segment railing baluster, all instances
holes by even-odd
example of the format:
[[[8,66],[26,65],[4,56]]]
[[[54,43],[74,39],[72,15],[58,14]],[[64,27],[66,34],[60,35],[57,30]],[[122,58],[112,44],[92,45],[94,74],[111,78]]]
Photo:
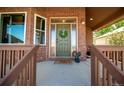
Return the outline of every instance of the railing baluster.
[[[33,85],[33,72],[32,74],[33,70],[33,63],[32,65],[33,61],[33,57],[31,57],[30,62],[30,71],[31,71],[30,75],[31,85]]]
[[[101,85],[101,81],[100,74],[100,62],[97,58],[97,85]]]
[[[22,81],[23,81],[22,85],[25,86],[25,67],[23,67],[22,74],[22,78],[23,76]]]
[[[11,52],[12,51],[8,50],[8,61],[9,69],[10,71],[10,67],[11,61],[10,63],[11,60],[11,56],[10,58],[11,54]]]
[[[14,64],[14,51],[12,49],[12,57],[11,55],[12,61],[12,65],[11,65],[13,68]]]
[[[23,72],[24,76],[24,84],[26,87],[27,83],[27,74],[26,76],[27,73],[26,64],[24,68],[24,74]]]
[[[20,86],[24,85],[23,84],[23,75],[21,70],[20,75]],[[22,69],[23,69],[23,68],[22,67]]]
[[[113,61],[114,65],[116,61],[116,54],[114,50],[113,52]]]
[[[122,59],[121,66],[121,70],[124,71],[124,51],[122,51]]]
[[[36,52],[34,52],[33,59],[33,63],[32,61],[33,67],[33,85],[36,85]]]
[[[28,80],[27,71],[27,63],[25,66],[25,84],[26,86],[28,81],[26,80]]]
[[[116,51],[116,63],[114,64],[118,65],[118,51]]]
[[[15,50],[15,65],[18,61],[18,50]]]
[[[2,76],[3,78],[5,74],[6,64],[6,54],[4,49],[3,51],[3,69]]]
[[[111,51],[109,51],[109,59],[111,59]]]
[[[103,85],[107,86],[105,85],[107,85],[107,80],[106,82],[107,76],[106,78],[107,72],[106,74],[106,69],[103,64]]]
[[[31,85],[31,77],[32,79],[31,74],[32,74],[31,69],[31,58],[28,63],[29,63],[29,85]]]
[[[27,63],[28,67],[28,84],[30,87],[30,58]]]
[[[19,57],[20,53],[20,50],[17,50],[17,63],[20,59],[20,55]]]
[[[29,76],[30,78],[29,73],[29,63],[27,61],[27,85],[31,84],[29,82]]]
[[[0,50],[0,78],[2,78],[2,50]]]
[[[21,59],[23,56],[23,50],[21,50]]]
[[[112,84],[112,79],[110,74],[108,70],[107,73],[107,85],[111,86]]]
[[[15,54],[15,50],[12,52],[14,52],[13,55],[13,67],[15,65],[15,61],[16,57]]]
[[[17,82],[17,86],[19,86],[20,82],[20,73],[17,77],[16,84]]]
[[[21,72],[19,75],[19,82],[18,84],[20,87],[21,83]]]

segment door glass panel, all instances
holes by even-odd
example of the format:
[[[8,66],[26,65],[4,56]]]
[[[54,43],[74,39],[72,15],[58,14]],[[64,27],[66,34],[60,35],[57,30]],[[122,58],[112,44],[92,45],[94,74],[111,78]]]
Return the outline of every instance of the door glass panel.
[[[77,39],[76,35],[76,31],[77,33],[76,28],[76,24],[72,24],[71,39],[72,42],[71,43],[72,51],[76,50],[76,42],[77,44],[76,40],[77,41],[76,37]]]
[[[50,51],[51,49],[50,54],[51,56],[55,56],[56,54],[56,37],[55,24],[51,24],[51,36],[50,41],[51,39],[51,43],[50,46],[51,44],[50,49],[51,47]]]

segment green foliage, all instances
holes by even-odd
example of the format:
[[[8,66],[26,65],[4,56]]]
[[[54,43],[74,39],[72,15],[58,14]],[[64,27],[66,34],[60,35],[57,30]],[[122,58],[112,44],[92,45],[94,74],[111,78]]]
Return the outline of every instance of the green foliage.
[[[94,36],[97,37],[98,37],[105,34],[109,32],[113,32],[112,31],[121,27],[124,26],[124,20],[122,20],[112,25],[102,29],[97,32],[94,33]]]
[[[124,26],[124,20],[120,21],[114,25],[118,28],[119,28],[123,26]]]
[[[124,45],[124,31],[122,32],[115,33],[111,35],[110,34],[107,38],[107,41],[109,45]]]
[[[68,35],[68,31],[64,30],[66,31],[61,31],[63,30],[59,31],[59,36],[62,38],[66,38]]]

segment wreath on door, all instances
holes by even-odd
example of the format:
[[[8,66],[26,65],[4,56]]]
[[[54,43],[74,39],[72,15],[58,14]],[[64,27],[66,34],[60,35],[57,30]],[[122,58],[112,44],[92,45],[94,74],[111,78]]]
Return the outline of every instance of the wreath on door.
[[[62,31],[59,31],[59,36],[62,38],[66,38],[68,35],[68,31],[64,30],[60,30]]]

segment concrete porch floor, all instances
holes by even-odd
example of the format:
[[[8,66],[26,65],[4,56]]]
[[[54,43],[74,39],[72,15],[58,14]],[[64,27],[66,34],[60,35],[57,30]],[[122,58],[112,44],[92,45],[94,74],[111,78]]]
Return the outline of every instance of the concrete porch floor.
[[[37,67],[36,80],[36,85],[39,86],[90,86],[91,84],[91,73],[90,68],[91,70],[90,63],[90,59],[85,60],[87,61],[81,61],[80,63],[76,63],[74,62],[71,64],[54,64],[54,61],[41,62],[37,63]]]

